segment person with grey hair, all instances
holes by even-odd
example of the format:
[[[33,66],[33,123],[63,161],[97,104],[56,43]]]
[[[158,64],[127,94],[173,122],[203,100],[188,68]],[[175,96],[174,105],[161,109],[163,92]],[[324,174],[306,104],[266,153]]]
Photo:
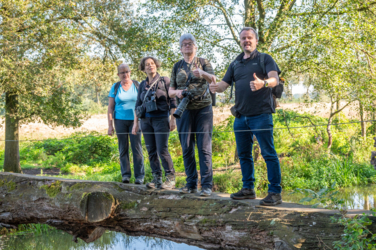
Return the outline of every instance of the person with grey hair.
[[[244,27],[240,33],[240,44],[243,51],[230,65],[222,81],[218,83],[213,83],[209,86],[212,92],[224,92],[230,85],[235,86],[235,106],[231,109],[235,117],[234,127],[237,149],[243,177],[243,188],[237,193],[231,194],[231,198],[236,199],[255,199],[256,195],[254,189],[254,164],[252,156],[253,136],[255,135],[259,143],[261,149],[261,153],[266,163],[269,183],[268,190],[268,195],[260,201],[260,205],[272,206],[277,205],[282,203],[281,190],[281,172],[279,160],[274,146],[272,113],[275,113],[274,101],[272,95],[272,88],[279,84],[279,77],[280,71],[277,65],[271,56],[257,51],[258,35],[255,29],[248,27]]]
[[[179,42],[183,59],[176,63],[173,68],[171,75],[169,94],[171,98],[177,97],[179,104],[185,96],[189,96],[190,100],[185,110],[177,121],[177,127],[182,148],[187,183],[186,186],[180,189],[181,193],[197,193],[198,179],[195,156],[195,144],[197,144],[199,158],[201,181],[201,196],[207,196],[211,195],[212,191],[213,174],[212,167],[212,138],[213,122],[212,97],[209,91],[208,84],[216,80],[211,63],[206,59],[196,57],[197,47],[196,41],[193,35],[186,33],[181,36]]]
[[[120,81],[112,85],[109,95],[108,114],[108,135],[113,135],[115,126],[118,142],[119,154],[121,170],[122,180],[123,183],[129,183],[132,174],[129,157],[129,145],[128,138],[130,141],[132,150],[135,176],[135,184],[143,184],[145,172],[144,171],[144,161],[142,151],[140,130],[137,131],[140,133],[133,135],[131,133],[134,126],[134,113],[138,90],[137,91],[139,83],[136,81],[131,79],[131,70],[127,64],[120,64],[118,67],[118,76]]]

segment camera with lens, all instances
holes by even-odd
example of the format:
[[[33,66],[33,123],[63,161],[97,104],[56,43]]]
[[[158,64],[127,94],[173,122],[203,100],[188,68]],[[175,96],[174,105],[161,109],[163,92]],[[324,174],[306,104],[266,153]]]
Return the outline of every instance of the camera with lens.
[[[156,102],[156,92],[154,91],[150,93],[152,94],[151,95],[147,97],[147,100],[144,105],[145,105],[146,111],[147,112],[152,112],[158,110]]]
[[[190,92],[185,90],[182,92],[182,96],[184,97],[179,104],[176,110],[173,115],[176,118],[181,118],[182,115],[190,101],[194,98],[194,95]]]

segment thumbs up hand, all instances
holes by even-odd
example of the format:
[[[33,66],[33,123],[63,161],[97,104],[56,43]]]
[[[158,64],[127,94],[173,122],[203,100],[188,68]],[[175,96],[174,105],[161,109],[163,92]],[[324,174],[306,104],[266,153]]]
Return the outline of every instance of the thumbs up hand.
[[[192,72],[195,77],[200,78],[201,78],[204,72],[204,71],[198,68],[196,62],[194,65],[196,69]]]
[[[211,83],[209,85],[209,89],[213,94],[217,92],[218,86],[216,83],[216,78],[213,74],[211,77]]]
[[[264,81],[258,78],[254,72],[254,81],[252,81],[250,82],[250,86],[252,91],[256,91],[264,87]]]

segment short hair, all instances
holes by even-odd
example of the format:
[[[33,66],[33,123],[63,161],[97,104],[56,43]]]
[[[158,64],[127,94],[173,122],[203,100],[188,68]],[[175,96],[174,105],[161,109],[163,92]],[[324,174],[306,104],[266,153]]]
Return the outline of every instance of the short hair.
[[[249,30],[253,31],[256,36],[256,39],[259,40],[258,32],[253,28],[251,27],[243,27],[241,31],[239,32],[239,36],[240,38],[240,34],[244,31],[249,31]]]
[[[124,63],[120,64],[117,68],[117,69],[119,73],[119,69],[125,67],[129,69],[130,71],[130,68],[128,64]]]
[[[157,59],[155,57],[149,56],[145,56],[147,57],[142,58],[139,65],[139,70],[144,71],[145,69],[145,63],[147,59],[152,59],[154,62],[158,70],[161,66],[161,62]]]
[[[197,46],[197,44],[195,38],[192,34],[188,33],[183,34],[180,38],[179,42],[180,46],[180,48],[182,48],[182,44],[184,40],[191,40],[195,46],[196,48]]]

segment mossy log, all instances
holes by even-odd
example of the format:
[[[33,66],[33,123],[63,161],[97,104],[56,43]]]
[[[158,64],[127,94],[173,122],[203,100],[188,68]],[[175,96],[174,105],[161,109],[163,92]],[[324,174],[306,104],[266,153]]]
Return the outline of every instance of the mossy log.
[[[85,181],[7,173],[0,173],[0,224],[9,227],[16,226],[20,224],[43,223],[53,226],[87,242],[91,242],[97,239],[107,230],[122,232],[128,235],[136,235],[153,236],[198,246],[207,249],[318,249],[326,245],[330,246],[334,240],[339,240],[344,228],[330,222],[333,211],[315,209],[292,203],[284,203],[277,207],[264,207],[258,206],[258,200],[238,201],[231,200],[227,194],[215,193],[211,198],[202,198],[193,194],[181,195],[176,191],[151,191],[142,186],[122,184],[123,183]]]

